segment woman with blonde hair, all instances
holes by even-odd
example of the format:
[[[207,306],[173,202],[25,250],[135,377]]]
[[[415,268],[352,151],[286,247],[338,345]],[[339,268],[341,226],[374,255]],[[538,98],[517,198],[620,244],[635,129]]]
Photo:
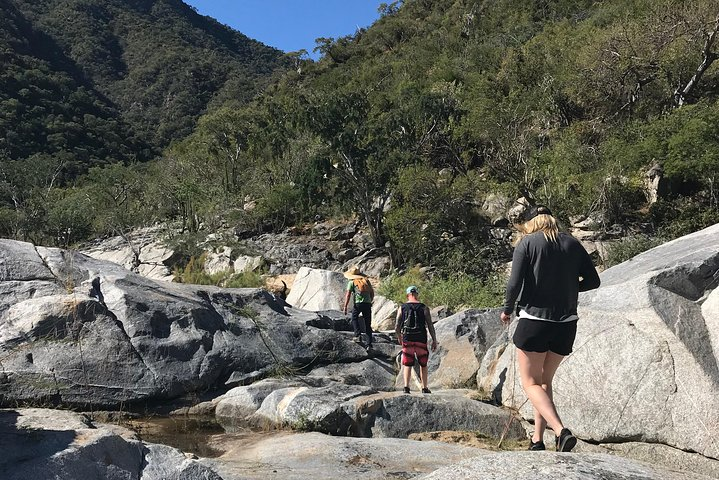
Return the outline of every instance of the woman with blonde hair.
[[[600,287],[600,279],[588,254],[581,244],[569,234],[559,231],[558,223],[547,206],[538,205],[529,209],[525,214],[523,223],[517,227],[523,235],[514,251],[510,276],[506,290],[505,303],[500,317],[502,322],[508,326],[515,307],[519,320],[513,336],[513,342],[517,348],[517,357],[522,386],[534,409],[535,430],[529,445],[529,450],[545,450],[543,435],[547,425],[556,433],[556,451],[569,452],[576,444],[577,440],[569,429],[565,428],[554,405],[552,393],[552,379],[563,358],[571,353],[576,333],[578,293]]]

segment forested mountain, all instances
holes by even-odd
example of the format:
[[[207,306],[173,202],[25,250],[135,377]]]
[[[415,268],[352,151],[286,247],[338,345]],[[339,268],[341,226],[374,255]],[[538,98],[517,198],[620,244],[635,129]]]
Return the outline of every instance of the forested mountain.
[[[46,224],[47,206],[56,187],[66,185],[92,167],[118,163],[144,162],[157,156],[171,141],[181,139],[191,133],[200,115],[222,104],[244,105],[263,89],[275,73],[285,70],[289,64],[282,52],[256,42],[208,17],[203,17],[180,0],[0,0],[0,218],[4,235]]]
[[[190,133],[198,116],[212,103],[218,105],[229,99],[245,104],[265,85],[273,71],[285,64],[281,52],[256,42],[208,17],[200,16],[190,7],[178,0],[11,0],[4,3],[3,10],[22,14],[25,23],[46,39],[45,45],[34,45],[34,53],[43,58],[51,54],[49,46],[69,61],[64,62],[66,69],[89,85],[115,106],[123,118],[146,142],[155,147],[165,147],[171,140],[181,138]]]
[[[369,227],[377,245],[390,250],[398,265],[420,263],[438,266],[440,274],[468,273],[484,278],[510,251],[506,239],[495,239],[486,204],[520,196],[550,205],[565,220],[574,215],[591,216],[601,229],[644,233],[667,239],[718,221],[716,176],[719,171],[719,9],[714,0],[532,0],[405,0],[383,5],[380,20],[348,37],[317,40],[322,59],[315,63],[295,54],[293,67],[247,106],[226,104],[205,114],[189,136],[165,149],[161,159],[140,172],[134,169],[96,170],[73,190],[62,191],[62,201],[49,212],[55,232],[72,222],[85,225],[72,236],[53,235],[65,243],[106,230],[159,219],[179,220],[188,232],[231,225],[252,232],[279,229],[319,217],[358,215]],[[118,87],[118,91],[101,90],[116,105],[123,105],[122,87],[132,75],[112,74],[134,57],[126,53],[121,63],[105,52],[117,49],[111,40],[69,54],[73,62],[83,56],[104,58],[86,77]],[[62,10],[78,2],[26,3],[22,11],[49,31],[65,31],[58,44],[89,35],[83,32],[118,6],[110,0],[80,25],[55,24],[33,10],[52,3]],[[155,24],[183,9],[181,3],[168,1],[121,3],[137,10],[162,11]],[[132,209],[115,201],[116,191],[132,191]],[[223,99],[246,98],[228,86],[219,93]],[[91,207],[103,217],[73,214]],[[122,117],[133,124],[135,111]]]
[[[149,146],[133,138],[132,130],[121,118],[120,112],[82,76],[77,67],[52,38],[34,29],[29,21],[11,3],[1,3],[0,8],[0,50],[2,57],[0,76],[0,152],[8,159],[18,160],[35,155],[36,162],[42,156],[55,155],[58,163],[65,162],[77,166],[100,163],[113,159],[149,158]],[[66,171],[72,174],[73,168],[67,166]]]
[[[496,195],[545,202],[564,218],[580,215],[594,217],[600,229],[643,232],[668,238],[718,221],[716,180],[719,169],[719,33],[719,8],[713,0],[514,1],[510,0],[408,0],[383,6],[382,17],[369,28],[340,39],[317,39],[323,58],[317,63],[301,62],[248,110],[216,111],[201,120],[196,132],[164,155],[164,170],[193,195],[177,196],[177,212],[187,220],[197,216],[208,225],[233,215],[250,225],[276,228],[319,215],[355,212],[370,227],[378,247],[388,244],[400,266],[416,262],[443,266],[444,271],[484,274],[507,253],[506,243],[493,239],[489,217],[478,207]],[[649,169],[661,178],[657,192],[647,187]],[[248,195],[258,206],[250,213],[237,210]],[[197,168],[206,158],[213,158],[213,170]],[[391,210],[382,209],[391,198]]]

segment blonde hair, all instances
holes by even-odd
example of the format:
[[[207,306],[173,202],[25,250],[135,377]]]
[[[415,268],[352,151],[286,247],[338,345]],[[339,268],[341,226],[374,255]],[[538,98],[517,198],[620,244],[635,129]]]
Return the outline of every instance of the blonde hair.
[[[546,214],[540,214],[522,224],[518,225],[518,229],[522,234],[524,236],[540,231],[544,234],[545,238],[549,241],[556,242],[558,241],[559,227],[557,220],[552,215]]]

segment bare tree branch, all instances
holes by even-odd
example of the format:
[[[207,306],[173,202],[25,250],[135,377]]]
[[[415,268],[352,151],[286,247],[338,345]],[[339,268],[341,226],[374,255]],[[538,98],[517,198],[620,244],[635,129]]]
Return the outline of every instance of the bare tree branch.
[[[693,91],[704,73],[719,56],[716,52],[712,51],[719,28],[719,15],[717,15],[713,28],[710,32],[705,32],[706,38],[702,51],[702,60],[700,64],[693,75],[683,88],[680,86],[674,91],[674,106],[679,107],[685,104],[687,96]]]

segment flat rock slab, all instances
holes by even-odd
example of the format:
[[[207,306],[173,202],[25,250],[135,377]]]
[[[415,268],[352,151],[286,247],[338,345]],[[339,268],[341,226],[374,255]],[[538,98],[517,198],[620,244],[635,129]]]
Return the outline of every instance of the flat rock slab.
[[[317,377],[326,377],[332,380],[351,385],[361,385],[368,386],[377,390],[394,390],[397,375],[395,363],[381,358],[372,358],[361,362],[352,363],[333,364],[315,369],[310,372],[308,376]]]
[[[499,438],[509,422],[506,438],[516,440],[526,438],[526,431],[518,421],[510,421],[510,415],[506,410],[469,398],[470,390],[447,390],[425,395],[417,393],[407,395],[399,392],[381,393],[358,398],[346,403],[344,407],[358,424],[358,431],[363,432],[364,436],[406,438],[413,433],[452,430],[478,431],[489,437]]]
[[[403,439],[375,439],[328,436],[320,433],[305,433],[301,434],[278,434],[251,442],[236,440],[231,436],[215,437],[213,447],[226,450],[225,454],[217,458],[201,460],[203,464],[218,472],[224,480],[241,480],[259,479],[263,480],[352,479],[408,479],[450,464],[481,454],[482,450],[433,441],[418,441]]]
[[[543,452],[500,452],[476,457],[451,466],[440,468],[431,473],[417,478],[424,480],[534,480],[545,479],[586,480],[705,480],[711,477],[690,473],[684,473],[662,469],[640,462],[606,454],[586,454]]]

